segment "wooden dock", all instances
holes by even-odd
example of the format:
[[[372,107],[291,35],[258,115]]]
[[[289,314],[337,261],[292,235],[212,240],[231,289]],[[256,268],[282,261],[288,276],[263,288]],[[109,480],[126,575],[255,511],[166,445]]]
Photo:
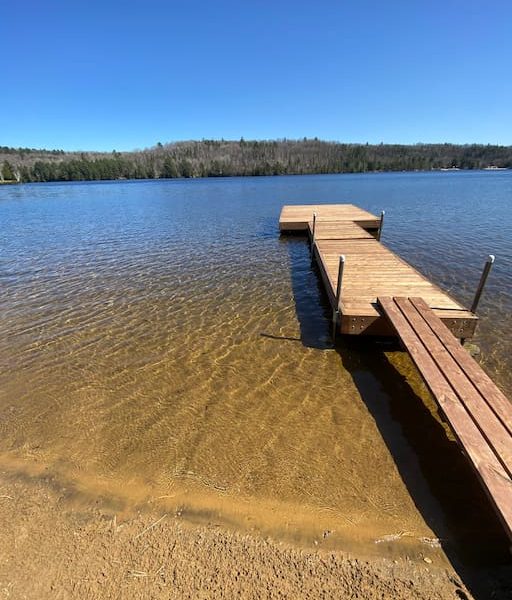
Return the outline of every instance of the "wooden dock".
[[[377,297],[382,296],[422,296],[435,313],[458,338],[469,338],[473,336],[477,320],[476,316],[427,279],[410,265],[375,239],[381,224],[380,218],[351,204],[338,205],[283,206],[279,223],[281,232],[302,231],[312,237],[313,215],[316,214],[315,238],[312,242],[312,252],[317,262],[332,309],[338,312],[337,327],[344,334],[393,335],[393,330],[388,321],[382,315],[377,305]],[[345,258],[340,301],[338,306],[336,300],[339,265],[339,260],[342,254]]]
[[[345,334],[374,334],[397,335],[407,350],[481,482],[508,535],[512,540],[512,405],[487,375],[462,347],[456,338],[468,338],[474,334],[477,316],[462,306],[377,240],[381,227],[380,219],[352,205],[283,206],[280,221],[280,231],[304,231],[310,236],[312,256],[317,262],[333,312],[335,330]]]

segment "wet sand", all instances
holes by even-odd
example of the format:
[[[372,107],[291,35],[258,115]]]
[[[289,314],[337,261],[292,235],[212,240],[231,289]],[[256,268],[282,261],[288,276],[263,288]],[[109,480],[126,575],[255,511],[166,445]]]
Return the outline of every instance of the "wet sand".
[[[85,510],[71,509],[63,496],[45,482],[34,480],[21,481],[3,473],[0,477],[0,593],[2,598],[120,598],[186,599],[211,598],[287,598],[291,599],[342,598],[448,599],[472,597],[452,568],[435,561],[354,557],[340,551],[327,551],[322,548],[304,549],[268,538],[240,533],[211,524],[207,526],[193,526],[184,521],[178,512],[150,512],[122,520],[99,506]],[[499,599],[501,583],[496,579],[493,589]]]

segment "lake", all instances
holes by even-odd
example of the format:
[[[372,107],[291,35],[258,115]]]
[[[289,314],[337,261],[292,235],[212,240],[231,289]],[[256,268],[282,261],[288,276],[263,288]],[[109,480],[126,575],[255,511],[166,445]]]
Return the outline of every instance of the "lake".
[[[488,253],[497,257],[478,311],[481,318],[475,340],[481,350],[480,362],[508,395],[512,394],[512,171],[342,175],[22,185],[0,187],[0,274],[2,289],[0,316],[0,464],[4,470],[24,477],[42,477],[60,489],[69,503],[101,502],[108,510],[125,513],[149,505],[175,511],[192,522],[216,523],[302,543],[420,556],[440,538],[445,552],[458,552],[476,538],[490,560],[507,545],[484,496],[406,354],[387,344],[342,340],[335,350],[329,341],[330,313],[304,237],[279,237],[278,220],[282,204],[351,202],[376,214],[386,209],[383,242],[466,305],[470,304]]]

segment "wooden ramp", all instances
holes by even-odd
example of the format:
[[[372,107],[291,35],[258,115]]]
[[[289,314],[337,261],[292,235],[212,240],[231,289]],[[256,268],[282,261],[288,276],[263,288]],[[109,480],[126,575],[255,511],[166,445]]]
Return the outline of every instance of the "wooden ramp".
[[[450,425],[459,443],[470,461],[503,523],[508,535],[512,540],[512,406],[508,400],[481,368],[458,343],[455,338],[422,298],[388,297],[378,297],[378,304],[401,340]]]

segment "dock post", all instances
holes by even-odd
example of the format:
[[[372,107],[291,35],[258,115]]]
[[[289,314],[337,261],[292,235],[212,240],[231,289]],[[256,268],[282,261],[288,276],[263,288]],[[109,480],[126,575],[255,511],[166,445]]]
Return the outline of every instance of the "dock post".
[[[315,211],[313,214],[312,232],[311,247],[311,265],[313,264],[314,260],[314,250],[315,242],[316,222],[317,214]]]
[[[475,313],[479,303],[485,284],[495,259],[495,255],[489,255],[486,262],[475,294],[471,308],[471,312]]]
[[[335,341],[336,336],[340,306],[343,273],[344,269],[345,261],[345,256],[340,254],[339,260],[339,264],[337,284],[336,295],[336,304],[333,310],[332,321],[332,337]]]
[[[383,209],[381,212],[380,222],[378,231],[377,236],[377,241],[380,241],[381,239],[382,232],[384,220],[385,212]]]

